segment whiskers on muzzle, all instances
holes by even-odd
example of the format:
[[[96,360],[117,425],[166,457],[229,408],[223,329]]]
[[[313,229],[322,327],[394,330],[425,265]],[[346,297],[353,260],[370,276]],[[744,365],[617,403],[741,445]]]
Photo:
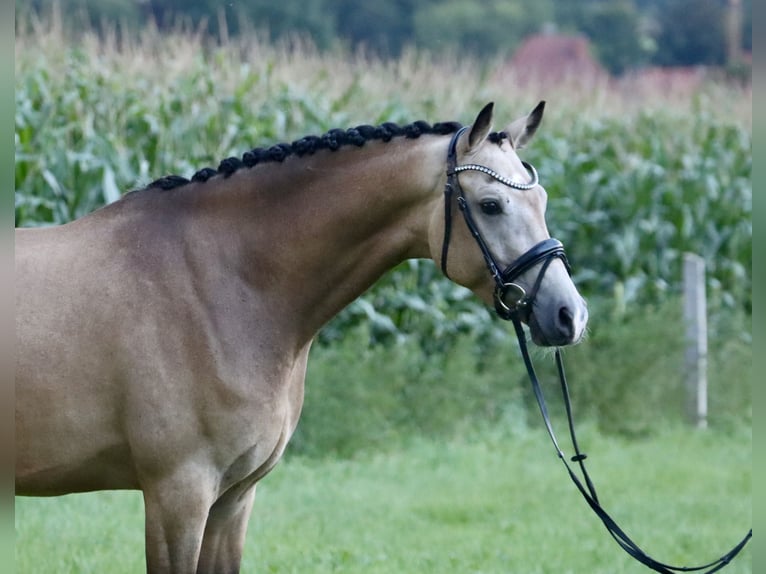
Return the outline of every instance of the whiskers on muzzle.
[[[532,308],[525,321],[528,324],[532,340],[537,346],[552,347],[559,347],[577,344],[583,340],[587,329],[588,312],[585,300],[578,296],[578,300],[569,303],[541,304],[539,300],[533,301]]]

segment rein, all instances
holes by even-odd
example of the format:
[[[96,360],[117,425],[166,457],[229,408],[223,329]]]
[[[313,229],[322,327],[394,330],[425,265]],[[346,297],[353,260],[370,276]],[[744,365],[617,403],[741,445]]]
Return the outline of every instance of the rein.
[[[724,568],[745,546],[752,536],[752,527],[742,540],[727,553],[712,562],[698,566],[674,566],[657,561],[643,551],[602,507],[595,488],[584,463],[587,455],[580,450],[575,431],[570,396],[562,358],[559,347],[555,352],[555,359],[566,412],[571,442],[575,454],[567,461],[554,432],[541,386],[530,357],[521,319],[528,317],[535,297],[548,266],[556,258],[561,259],[571,274],[571,269],[561,242],[556,239],[550,238],[538,243],[505,268],[502,272],[477,227],[457,177],[461,171],[474,170],[487,174],[510,187],[523,190],[532,189],[538,182],[537,172],[529,163],[521,162],[533,177],[529,183],[518,183],[498,174],[487,167],[475,164],[457,166],[456,144],[459,137],[467,128],[463,127],[453,136],[449,146],[447,162],[447,182],[445,186],[445,226],[441,262],[442,270],[447,278],[447,260],[452,224],[452,196],[456,195],[459,208],[472,235],[479,245],[489,271],[496,284],[494,295],[495,310],[502,319],[512,321],[524,363],[548,434],[558,455],[571,479],[588,504],[620,547],[633,558],[653,570],[662,574],[676,574],[682,572],[699,572],[711,574]],[[539,263],[543,263],[531,291],[527,293],[521,286],[513,281]],[[569,463],[575,463],[579,466],[582,480]]]

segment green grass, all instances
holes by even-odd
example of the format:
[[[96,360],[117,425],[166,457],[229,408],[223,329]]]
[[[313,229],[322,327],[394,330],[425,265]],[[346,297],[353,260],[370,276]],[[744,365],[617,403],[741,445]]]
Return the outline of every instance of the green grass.
[[[290,458],[261,482],[249,530],[243,572],[316,573],[546,573],[609,574],[646,572],[617,547],[565,475],[544,433],[537,431],[513,433],[494,430],[446,442],[413,440],[408,449],[345,460]],[[635,540],[655,558],[677,564],[697,564],[717,557],[740,540],[752,522],[750,429],[728,432],[696,432],[685,428],[667,429],[649,440],[637,441],[605,437],[586,425],[581,437],[603,504]],[[140,494],[107,492],[50,499],[16,498],[17,572],[102,573],[140,572],[144,569]],[[727,574],[752,573],[750,548],[726,569]]]

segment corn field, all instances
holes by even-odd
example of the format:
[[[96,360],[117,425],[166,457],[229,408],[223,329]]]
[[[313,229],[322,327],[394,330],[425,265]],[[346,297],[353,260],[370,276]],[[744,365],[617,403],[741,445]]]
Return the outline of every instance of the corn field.
[[[516,86],[513,71],[499,61],[481,61],[411,52],[394,61],[375,60],[360,54],[319,52],[298,42],[274,46],[249,37],[211,46],[190,32],[164,36],[151,29],[129,40],[107,31],[66,34],[55,22],[18,24],[16,37],[15,218],[17,227],[60,224],[84,215],[161,176],[173,173],[185,175],[256,147],[364,123],[459,120],[467,123],[484,103],[493,99],[502,123],[529,111],[541,98],[548,101],[546,117],[536,139],[521,155],[536,166],[549,195],[548,228],[566,245],[580,289],[589,298],[608,301],[617,312],[630,312],[679,292],[682,252],[692,251],[705,257],[713,306],[751,311],[752,220],[751,90],[710,79],[697,88],[676,92],[645,85],[639,92],[620,83]],[[406,261],[326,328],[321,337],[334,340],[360,321],[368,321],[377,340],[423,335],[432,345],[453,333],[478,333],[489,339],[506,336],[468,292],[446,281],[429,261]]]

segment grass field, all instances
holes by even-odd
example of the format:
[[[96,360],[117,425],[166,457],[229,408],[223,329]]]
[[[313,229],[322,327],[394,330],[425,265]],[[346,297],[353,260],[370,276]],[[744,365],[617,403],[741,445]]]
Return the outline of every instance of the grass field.
[[[370,454],[343,461],[290,457],[260,484],[243,563],[243,572],[316,573],[541,573],[614,574],[647,572],[618,548],[568,480],[543,432],[525,430],[518,434],[490,431],[446,443],[415,441],[405,449],[384,454]],[[752,523],[750,430],[730,433],[667,430],[646,441],[608,439],[586,425],[581,438],[603,504],[634,539],[655,558],[684,566],[714,559],[737,543]],[[140,494],[107,492],[50,499],[16,498],[16,561],[18,573],[130,573],[143,571],[142,507]],[[750,547],[727,568],[727,574],[752,573]]]

